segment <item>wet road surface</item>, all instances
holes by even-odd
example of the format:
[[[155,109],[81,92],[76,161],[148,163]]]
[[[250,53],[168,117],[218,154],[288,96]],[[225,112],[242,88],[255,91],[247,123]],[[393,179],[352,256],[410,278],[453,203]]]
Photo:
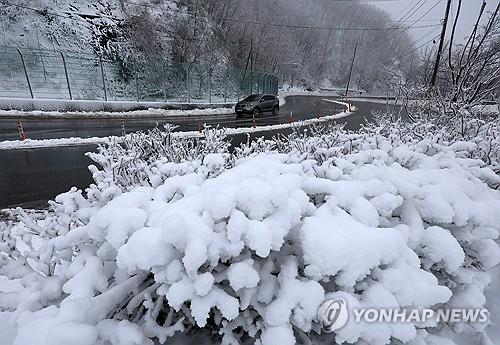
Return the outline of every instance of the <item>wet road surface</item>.
[[[201,122],[212,126],[231,127],[235,128],[252,126],[252,119],[250,115],[238,119],[234,114],[212,115],[198,116],[194,115],[172,116],[155,116],[130,119],[111,118],[91,119],[57,119],[45,118],[41,119],[23,118],[22,122],[24,130],[29,139],[44,139],[78,137],[86,138],[93,137],[120,136],[122,132],[122,120],[125,127],[126,132],[134,132],[140,130],[147,130],[168,122],[179,126],[177,130],[182,131],[189,131],[198,130]],[[322,99],[334,99],[330,97],[319,97],[296,96],[287,98],[287,102],[281,108],[280,112],[277,117],[270,113],[264,113],[256,119],[256,124],[260,126],[287,123],[292,109],[294,121],[328,115],[344,111],[345,107],[335,103],[322,101]],[[0,140],[18,140],[17,119],[13,118],[0,118]]]
[[[93,163],[84,153],[95,150],[96,146],[86,146],[0,151],[0,208],[19,206],[31,208],[43,208],[47,206],[47,201],[68,190],[73,186],[84,190],[93,182],[87,167]],[[117,135],[121,134],[121,120],[109,120],[77,120],[61,121],[63,125],[56,130],[52,125],[37,120],[33,122],[33,127],[24,126],[31,138],[82,136],[82,137]],[[321,101],[332,97],[299,96],[287,99],[287,103],[282,107],[279,115],[275,116],[264,114],[257,120],[257,125],[279,124],[288,122],[290,112],[293,108],[293,117],[295,121],[327,115],[344,110],[342,106],[334,103]],[[345,123],[347,129],[356,130],[366,121],[370,121],[372,111],[385,111],[393,107],[388,105],[363,102],[353,102],[359,109],[349,117],[337,120],[338,123]],[[244,118],[235,125],[231,125],[231,121],[236,121],[235,116],[226,116],[218,120],[212,114],[207,124],[231,127],[250,127],[252,123],[252,118]],[[126,127],[128,131],[149,129],[155,127],[158,119],[127,120]],[[199,124],[191,118],[178,120],[179,130],[197,130]],[[232,145],[238,145],[242,140],[246,140],[246,135],[231,137]],[[276,132],[257,133],[256,136],[272,137]],[[13,136],[11,132],[5,131],[1,134],[8,137]],[[17,132],[14,132],[14,139],[17,139]],[[282,130],[285,135],[290,130]]]

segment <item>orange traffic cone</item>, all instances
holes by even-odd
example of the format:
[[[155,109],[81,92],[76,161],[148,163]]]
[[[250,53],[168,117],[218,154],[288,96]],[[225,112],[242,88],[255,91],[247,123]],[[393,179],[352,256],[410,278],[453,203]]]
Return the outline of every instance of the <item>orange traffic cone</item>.
[[[122,119],[121,124],[121,132],[122,136],[125,136],[126,135],[125,124],[124,126],[124,122]]]
[[[19,137],[20,141],[24,141],[26,138],[26,136],[23,128],[22,123],[23,122],[19,121],[17,123],[18,133],[19,131]]]

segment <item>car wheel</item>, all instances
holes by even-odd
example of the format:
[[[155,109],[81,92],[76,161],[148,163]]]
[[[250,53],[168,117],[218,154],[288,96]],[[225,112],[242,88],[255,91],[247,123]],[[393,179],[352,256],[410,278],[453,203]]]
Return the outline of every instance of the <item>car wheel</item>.
[[[272,112],[274,116],[277,116],[279,113],[279,107],[275,106],[277,107],[274,107]]]
[[[256,117],[258,117],[260,114],[260,109],[256,108],[255,108],[253,112],[253,116]]]

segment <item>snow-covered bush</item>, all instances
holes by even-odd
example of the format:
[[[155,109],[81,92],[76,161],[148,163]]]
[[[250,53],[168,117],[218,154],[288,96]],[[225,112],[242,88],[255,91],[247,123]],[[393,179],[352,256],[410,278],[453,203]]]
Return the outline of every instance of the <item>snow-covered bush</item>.
[[[377,114],[378,126],[387,129],[393,127],[395,132],[405,133],[405,141],[411,141],[417,139],[426,140],[446,146],[452,145],[461,146],[463,150],[467,152],[467,157],[482,160],[496,172],[500,172],[500,118],[497,114],[485,112],[482,106],[469,109],[462,108],[459,112],[461,118],[451,117],[438,111],[440,105],[430,100],[415,101],[404,106],[405,111],[413,122],[405,123],[398,122],[395,127],[388,114]],[[391,115],[397,117],[402,114]]]
[[[123,146],[115,142],[90,155],[101,167],[91,167],[96,183],[85,194],[75,189],[56,198],[49,213],[35,217],[20,211],[19,222],[4,225],[0,250],[0,281],[22,286],[0,294],[0,309],[12,311],[17,330],[16,344],[109,344],[118,345],[163,343],[174,334],[204,332],[221,344],[255,343],[260,344],[330,343],[387,344],[398,341],[407,344],[437,344],[450,326],[458,333],[470,327],[482,333],[483,324],[371,324],[350,322],[334,335],[322,334],[316,311],[325,298],[344,297],[351,306],[380,307],[480,307],[485,304],[484,289],[490,281],[488,270],[500,261],[500,251],[495,241],[500,229],[500,195],[497,190],[500,179],[483,161],[471,158],[472,142],[445,142],[439,134],[419,138],[422,126],[398,123],[367,126],[357,134],[344,131],[341,127],[318,128],[269,141],[261,139],[230,151],[222,130],[206,129],[204,140],[173,138],[171,129],[128,135]]]

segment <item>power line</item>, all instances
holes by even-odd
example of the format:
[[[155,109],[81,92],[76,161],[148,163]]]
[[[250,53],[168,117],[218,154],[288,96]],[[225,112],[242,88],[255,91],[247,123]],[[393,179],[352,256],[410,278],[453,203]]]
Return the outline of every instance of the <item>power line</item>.
[[[437,26],[431,30],[415,41],[414,44],[417,44],[424,39],[434,32],[440,27],[438,26]]]
[[[399,1],[401,0],[329,0],[332,2],[348,2],[353,4],[358,3],[378,3],[392,1],[390,2]]]
[[[397,23],[401,22],[401,21],[409,19],[415,12],[415,8],[417,8],[416,10],[420,9],[422,7],[426,0],[419,0],[414,3],[414,4],[410,9],[411,3],[402,11],[403,15],[398,19]],[[374,39],[373,42],[374,43],[383,38],[385,38],[392,34],[394,31],[394,27],[388,28],[387,32]],[[416,7],[419,6],[418,8]]]
[[[197,16],[199,17],[207,19],[207,18],[216,19],[247,24],[260,25],[298,29],[318,30],[337,31],[383,31],[388,29],[386,28],[359,28],[337,27],[317,26],[303,25],[285,24],[277,23],[263,22],[252,20],[244,20],[226,17],[212,16]],[[35,8],[30,7],[21,5],[17,5],[6,2],[7,4],[12,6],[19,7],[31,10],[41,13],[49,13],[63,17],[68,19],[77,20],[83,21],[87,23],[87,21],[79,17],[74,18],[72,17],[66,16],[53,12],[49,12]],[[414,27],[415,29],[420,28],[427,28],[437,26],[435,25],[424,25],[420,26]],[[393,30],[407,30],[407,27],[394,27]],[[193,14],[185,13],[181,13],[181,15],[194,16]],[[118,20],[122,20],[124,19],[118,18],[113,18]]]
[[[398,21],[402,20],[406,14],[403,13],[410,13],[408,12],[412,10],[411,9],[409,10],[412,4],[412,2],[411,2],[396,16],[397,20]],[[417,3],[421,1],[419,0],[415,0]],[[416,5],[416,2],[413,7],[413,9]],[[405,11],[410,10],[407,12]]]
[[[309,19],[324,20],[329,18],[324,16],[320,17],[316,16],[300,15],[292,15],[290,14],[286,15],[282,15],[276,14],[278,15],[274,15],[274,17],[285,18],[305,18]],[[372,22],[396,23],[412,23],[416,21],[414,20],[403,21],[389,20],[374,20]],[[431,22],[442,21],[442,19],[428,19],[424,20],[420,21]]]
[[[417,23],[433,10],[436,6],[440,4],[442,0],[438,0],[433,6],[422,15],[418,18],[416,22],[408,27],[408,29],[413,28],[415,29],[419,27],[417,27],[413,26]],[[393,39],[395,39],[399,37],[405,33],[405,31],[400,32],[400,33],[393,37]],[[442,25],[440,24],[438,25],[434,26],[436,27]],[[375,39],[374,42],[376,41]]]
[[[242,23],[260,25],[265,25],[270,26],[290,28],[299,29],[324,30],[331,31],[383,31],[387,28],[355,28],[339,27],[313,26],[303,25],[281,24],[264,22],[252,21],[243,21],[238,19],[228,18],[220,18],[220,19]],[[437,26],[435,25],[422,25],[424,26],[412,27],[415,28],[427,28]],[[407,30],[407,27],[398,27],[397,30]]]
[[[421,45],[404,54],[398,56],[397,59],[400,59],[407,56],[423,47],[431,42],[435,41],[436,39],[440,37],[440,34],[438,34],[438,35],[432,38]]]
[[[87,22],[83,19],[79,18],[73,18],[59,13],[53,12],[48,11],[44,9],[39,9],[23,5],[21,5],[10,3],[6,1],[2,0],[2,3],[8,5],[6,6],[10,6],[38,12],[39,14],[43,14],[45,13],[69,19],[79,20]]]
[[[417,19],[419,20],[423,18],[433,10],[436,6],[440,4],[442,0],[438,0],[438,2],[434,5],[426,12],[421,16]],[[400,33],[394,37],[394,39],[399,37],[405,33],[403,32]],[[413,25],[415,24],[411,25],[410,24],[410,29]]]
[[[329,18],[324,16],[318,17],[320,16],[300,15],[287,14],[283,15],[277,14],[273,17],[288,18],[301,18],[314,19],[323,20]],[[128,5],[156,9],[158,9],[158,6],[150,5],[152,4],[139,3],[128,0],[122,0],[122,2]],[[433,22],[438,21],[442,21],[442,19],[428,19],[426,20],[422,20],[420,21]],[[415,21],[401,21],[391,20],[390,22],[396,22],[402,23],[409,22],[411,23]],[[180,13],[184,15],[194,16],[195,15],[185,12]],[[388,20],[378,20],[378,22],[389,22]],[[397,0],[381,0],[384,1],[399,1]],[[369,2],[380,2],[380,0],[376,1],[366,1]],[[174,12],[171,9],[170,12]],[[223,18],[222,16],[218,18]]]
[[[9,2],[5,0],[1,0],[1,3],[5,4],[8,6],[10,6],[24,9],[34,11],[42,15],[45,14],[49,14],[60,17],[72,20],[78,20],[87,23],[89,22],[82,17],[106,18],[115,20],[119,21],[123,21],[125,19],[102,15],[90,14],[76,13],[68,11],[64,12],[64,14],[57,12],[48,11],[47,9],[41,9],[28,6],[24,5],[14,4]]]

